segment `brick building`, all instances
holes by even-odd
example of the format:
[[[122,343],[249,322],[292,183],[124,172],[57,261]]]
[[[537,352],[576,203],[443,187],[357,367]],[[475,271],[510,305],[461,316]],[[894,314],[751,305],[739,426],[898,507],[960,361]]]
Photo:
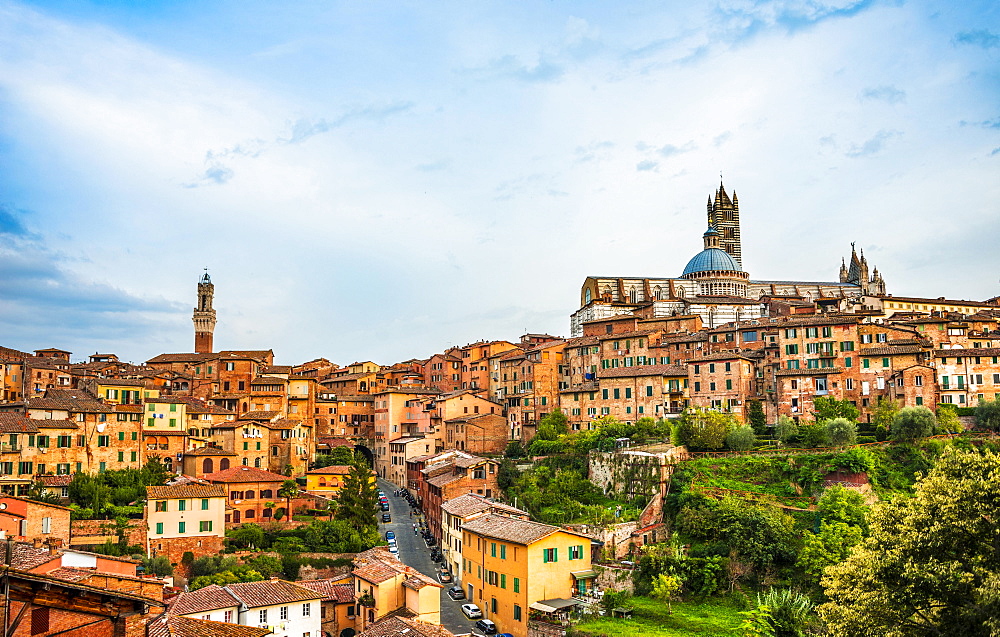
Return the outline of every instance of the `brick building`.
[[[185,552],[191,552],[195,558],[222,552],[225,529],[225,515],[227,494],[222,486],[180,485],[176,486],[150,486],[146,488],[147,503],[145,512],[147,535],[147,555],[166,555],[173,565],[181,564]]]
[[[221,486],[227,495],[225,521],[228,528],[247,522],[264,524],[273,520],[277,513],[285,514],[284,499],[277,494],[288,477],[282,475],[249,466],[238,466],[203,475],[202,479],[212,484]]]

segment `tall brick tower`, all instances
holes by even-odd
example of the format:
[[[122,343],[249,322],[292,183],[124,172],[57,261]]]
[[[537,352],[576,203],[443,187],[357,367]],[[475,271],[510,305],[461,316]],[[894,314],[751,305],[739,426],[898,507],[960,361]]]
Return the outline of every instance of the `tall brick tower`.
[[[213,353],[213,338],[216,321],[216,313],[212,306],[214,294],[214,288],[207,270],[198,282],[198,303],[193,312],[193,319],[195,335],[195,353]]]
[[[720,188],[716,191],[714,201],[710,194],[707,207],[708,217],[708,224],[716,229],[721,234],[720,247],[731,256],[742,266],[740,227],[738,199],[734,190],[731,200],[720,181]]]

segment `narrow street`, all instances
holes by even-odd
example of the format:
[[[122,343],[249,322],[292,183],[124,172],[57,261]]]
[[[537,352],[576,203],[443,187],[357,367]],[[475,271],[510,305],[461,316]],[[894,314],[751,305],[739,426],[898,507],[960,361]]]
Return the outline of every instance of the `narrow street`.
[[[379,478],[378,485],[388,498],[392,522],[378,525],[384,539],[385,532],[390,530],[395,533],[399,553],[398,557],[402,562],[439,582],[438,573],[438,564],[431,560],[430,553],[421,535],[414,533],[413,525],[416,520],[410,517],[410,506],[404,498],[393,495],[397,488],[391,483]],[[453,584],[444,584],[441,593],[441,625],[456,635],[468,634],[474,630],[474,621],[466,618],[460,607],[469,600],[454,601],[445,593]],[[381,520],[382,511],[378,511],[378,519]]]

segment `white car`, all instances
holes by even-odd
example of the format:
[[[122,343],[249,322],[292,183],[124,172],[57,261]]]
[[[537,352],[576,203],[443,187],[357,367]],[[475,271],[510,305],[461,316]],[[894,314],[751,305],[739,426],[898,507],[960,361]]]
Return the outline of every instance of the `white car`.
[[[394,544],[390,545],[389,546],[389,550],[392,555],[398,555],[399,551],[397,546]]]
[[[468,603],[470,604],[463,604],[461,607],[462,612],[470,619],[477,619],[482,618],[482,613],[476,604]]]

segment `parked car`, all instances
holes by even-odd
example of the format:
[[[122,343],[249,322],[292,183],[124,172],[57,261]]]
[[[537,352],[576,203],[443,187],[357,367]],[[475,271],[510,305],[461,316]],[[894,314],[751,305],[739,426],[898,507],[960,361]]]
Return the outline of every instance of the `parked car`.
[[[497,635],[497,630],[496,626],[494,622],[488,619],[481,619],[475,623],[475,627],[480,630],[483,634],[488,635]]]
[[[478,619],[482,617],[482,613],[476,604],[470,603],[462,604],[461,608],[462,612],[470,619]]]
[[[385,512],[390,510],[389,505],[386,503],[382,503],[380,508],[381,508],[382,511]]]
[[[382,518],[382,522],[385,523],[390,523],[391,521],[391,517],[389,513],[383,513]]]
[[[448,596],[453,600],[461,600],[465,599],[465,594],[461,587],[456,585],[451,587],[447,591]]]
[[[395,535],[394,531],[385,531],[385,538],[388,540],[394,539]]]
[[[495,637],[514,637],[513,634],[509,633],[500,633]]]
[[[392,555],[398,555],[399,551],[397,545],[393,544],[389,546],[389,550]]]
[[[442,583],[451,583],[453,580],[452,575],[446,569],[442,569],[439,573],[439,578]]]

